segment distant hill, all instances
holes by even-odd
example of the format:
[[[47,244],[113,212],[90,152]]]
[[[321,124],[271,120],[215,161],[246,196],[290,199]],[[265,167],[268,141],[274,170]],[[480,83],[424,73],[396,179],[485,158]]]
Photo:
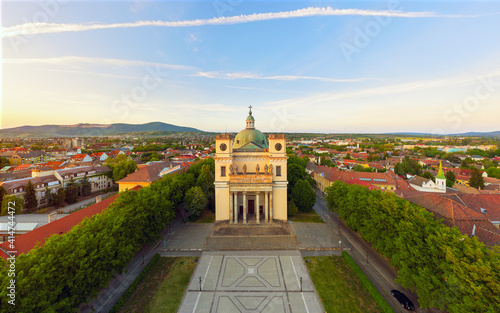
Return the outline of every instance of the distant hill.
[[[492,132],[472,132],[457,134],[453,134],[453,136],[464,136],[483,137],[500,137],[500,131],[494,131]]]
[[[77,135],[82,137],[93,136],[106,136],[131,133],[144,132],[154,132],[158,131],[163,132],[203,132],[200,130],[189,127],[185,127],[159,122],[150,122],[152,123],[138,124],[129,124],[119,123],[106,125],[102,124],[92,124],[84,123],[73,125],[54,125],[32,126],[24,126],[0,130],[0,138],[56,137],[73,137]]]
[[[417,136],[452,136],[469,137],[467,136],[474,137],[500,137],[500,131],[495,131],[491,132],[472,132],[453,134],[439,134],[439,135],[428,133],[424,133],[404,132],[386,133],[382,135],[396,135]]]

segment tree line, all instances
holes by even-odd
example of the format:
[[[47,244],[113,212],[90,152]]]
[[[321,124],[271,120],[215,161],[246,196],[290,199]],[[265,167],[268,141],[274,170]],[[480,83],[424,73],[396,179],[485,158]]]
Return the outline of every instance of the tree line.
[[[338,213],[340,218],[352,229],[357,232],[383,255],[389,259],[391,263],[398,271],[397,282],[407,289],[416,290],[420,305],[425,308],[434,307],[451,313],[458,312],[500,312],[500,249],[487,247],[475,237],[463,236],[456,227],[451,228],[446,226],[431,213],[419,206],[392,194],[376,190],[370,191],[365,187],[357,185],[348,185],[337,180],[333,185],[326,190],[327,208]]]
[[[80,304],[93,298],[101,288],[105,288],[116,274],[121,274],[134,255],[144,245],[160,238],[162,230],[171,222],[175,215],[175,209],[184,201],[186,192],[194,185],[205,162],[201,162],[186,173],[175,175],[169,175],[138,191],[125,191],[103,212],[86,219],[63,235],[53,235],[45,241],[44,245],[16,258],[16,306],[8,305],[7,288],[12,278],[8,276],[8,269],[4,260],[0,258],[0,312],[74,312]]]

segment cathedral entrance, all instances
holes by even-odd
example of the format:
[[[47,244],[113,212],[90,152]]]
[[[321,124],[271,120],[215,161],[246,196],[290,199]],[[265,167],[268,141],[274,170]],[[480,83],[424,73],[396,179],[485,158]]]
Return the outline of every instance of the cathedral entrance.
[[[255,214],[255,200],[251,199],[249,199],[248,202],[248,213],[251,214]]]

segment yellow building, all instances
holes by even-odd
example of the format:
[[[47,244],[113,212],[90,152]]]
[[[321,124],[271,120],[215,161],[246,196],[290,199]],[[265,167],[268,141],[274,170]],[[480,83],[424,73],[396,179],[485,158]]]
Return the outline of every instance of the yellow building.
[[[255,128],[255,121],[250,107],[250,111],[246,121],[246,128],[238,133],[233,140],[228,134],[216,135],[215,173],[215,188],[216,222],[225,221],[232,223],[266,223],[275,220],[287,221],[287,161],[285,136],[281,134],[270,135],[268,141],[262,132]]]

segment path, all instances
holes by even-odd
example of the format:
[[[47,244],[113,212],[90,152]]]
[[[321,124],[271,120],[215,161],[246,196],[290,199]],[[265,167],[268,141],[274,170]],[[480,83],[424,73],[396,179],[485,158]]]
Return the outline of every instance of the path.
[[[78,209],[96,201],[96,197],[95,195],[94,197],[78,202],[74,203],[58,209],[56,209],[52,212],[58,212],[62,211],[64,213],[71,213],[71,211]],[[99,195],[96,196],[103,196],[102,197],[103,200],[107,198],[109,196],[116,194],[116,192],[111,192],[105,194]]]

